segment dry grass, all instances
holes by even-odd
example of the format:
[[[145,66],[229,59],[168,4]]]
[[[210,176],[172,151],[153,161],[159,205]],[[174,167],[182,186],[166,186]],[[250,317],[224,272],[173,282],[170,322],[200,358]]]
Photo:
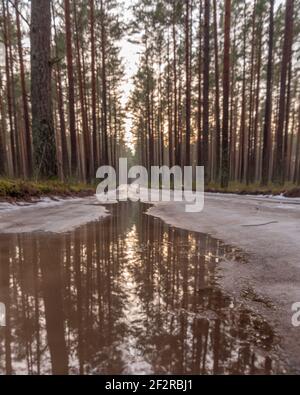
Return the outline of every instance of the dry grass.
[[[44,196],[54,197],[55,196],[63,197],[74,196],[87,196],[95,193],[95,187],[89,185],[78,183],[65,183],[56,180],[38,181],[7,179],[0,178],[0,200],[30,200]]]
[[[30,200],[44,196],[54,197],[55,196],[63,197],[74,196],[89,196],[94,194],[96,190],[96,186],[73,182],[62,183],[64,182],[56,180],[35,181],[15,179],[0,178],[0,200],[6,200],[10,201],[23,200],[30,201]],[[300,186],[288,183],[282,186],[271,184],[265,187],[258,184],[247,185],[238,183],[230,183],[228,188],[221,188],[220,185],[211,183],[205,188],[206,192],[232,193],[244,195],[283,195],[287,197],[300,197]]]
[[[300,197],[300,186],[295,186],[297,185],[291,183],[287,183],[282,186],[274,184],[269,184],[266,186],[262,186],[259,184],[253,184],[247,185],[239,183],[233,182],[226,188],[221,188],[220,185],[214,184],[210,184],[206,186],[206,192],[211,192],[232,193],[244,195],[283,195],[287,197]]]

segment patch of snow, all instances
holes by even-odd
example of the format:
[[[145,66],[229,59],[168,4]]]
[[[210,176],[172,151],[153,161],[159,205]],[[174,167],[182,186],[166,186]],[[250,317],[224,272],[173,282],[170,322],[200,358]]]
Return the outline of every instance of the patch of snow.
[[[41,232],[47,232],[62,233],[67,232],[75,228],[87,223],[98,220],[109,215],[105,208],[97,203],[94,197],[89,198],[74,198],[53,200],[48,198],[41,199],[38,203],[22,206],[4,203],[3,210],[0,209],[0,233],[24,233],[40,231]]]

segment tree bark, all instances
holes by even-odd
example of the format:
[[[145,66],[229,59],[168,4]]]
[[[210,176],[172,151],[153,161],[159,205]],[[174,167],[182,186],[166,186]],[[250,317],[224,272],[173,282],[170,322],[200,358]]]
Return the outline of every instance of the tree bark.
[[[37,176],[48,177],[57,176],[57,168],[55,138],[53,123],[51,87],[51,53],[50,49],[51,37],[51,23],[50,0],[32,0],[31,5],[31,90],[32,112],[32,128],[35,164]]]
[[[105,11],[104,9],[103,0],[100,1],[101,13],[101,46],[102,68],[102,102],[103,114],[102,119],[103,149],[103,153],[102,151],[103,156],[102,161],[105,165],[109,165],[108,141],[108,126],[107,119],[108,115],[107,108],[107,93],[106,60],[106,36],[105,15]]]
[[[70,0],[64,0],[65,10],[65,18],[66,40],[67,63],[68,85],[68,89],[69,123],[70,132],[71,148],[71,172],[72,176],[76,176],[78,171],[77,140],[76,124],[75,111],[75,100],[74,77],[73,55],[72,42],[72,31],[71,27],[70,6]]]
[[[205,181],[208,182],[209,180],[209,167],[208,169],[209,162],[208,158],[209,158],[209,104],[209,96],[210,58],[210,0],[205,0],[204,9],[204,57],[203,90],[203,164],[205,168]]]
[[[219,80],[220,76],[219,69],[219,56],[218,37],[218,33],[217,10],[217,4],[216,0],[213,1],[214,13],[214,36],[215,58],[215,86],[216,90],[215,105],[215,115],[216,129],[215,134],[216,138],[215,149],[216,153],[215,164],[215,179],[219,181],[220,169],[220,161],[221,157],[220,153],[221,147],[221,133],[220,110],[220,91]]]
[[[267,185],[269,180],[270,166],[270,159],[272,139],[271,136],[271,129],[272,107],[272,99],[273,77],[273,59],[274,37],[274,0],[270,0],[269,33],[268,53],[267,76],[266,99],[265,107],[264,126],[263,137],[262,172],[262,185]]]
[[[222,141],[222,172],[221,183],[222,187],[227,187],[229,180],[229,144],[228,140],[229,134],[229,108],[230,76],[230,39],[231,17],[231,0],[225,0],[225,15],[224,38],[224,56],[223,63],[224,67],[223,74],[223,123],[222,128],[223,132]]]
[[[94,0],[90,0],[90,24],[91,46],[91,63],[92,85],[92,129],[93,151],[93,160],[94,162],[92,166],[95,172],[99,163],[98,153],[97,140],[97,125],[96,92],[96,82],[95,59],[95,23]]]
[[[76,55],[77,65],[77,71],[79,87],[79,95],[81,111],[82,121],[83,144],[84,152],[83,151],[84,156],[83,160],[84,166],[84,180],[89,182],[91,173],[90,170],[90,160],[91,162],[90,153],[90,141],[89,136],[88,123],[86,109],[84,95],[84,85],[82,71],[81,53],[80,49],[82,46],[79,41],[79,26],[76,7],[77,8],[76,0],[73,0],[74,12],[74,16],[76,36],[75,38],[77,57]]]
[[[185,116],[186,128],[186,136],[185,157],[185,165],[188,166],[190,165],[190,151],[191,129],[191,87],[190,64],[190,1],[186,0],[186,4],[185,27],[185,61],[186,83],[186,112]]]
[[[31,139],[30,124],[28,104],[26,85],[25,78],[24,62],[23,58],[22,39],[20,21],[19,0],[15,0],[16,19],[17,33],[18,49],[19,57],[20,73],[21,87],[23,107],[24,126],[25,132],[25,155],[27,170],[27,175],[30,177],[32,174],[32,156]]]
[[[285,26],[284,39],[282,58],[281,75],[280,90],[279,107],[278,124],[276,134],[276,157],[274,177],[274,181],[280,184],[284,184],[284,146],[283,142],[284,126],[285,119],[286,113],[286,100],[287,80],[288,66],[291,60],[293,37],[293,26],[294,20],[293,16],[294,8],[294,0],[286,0]]]

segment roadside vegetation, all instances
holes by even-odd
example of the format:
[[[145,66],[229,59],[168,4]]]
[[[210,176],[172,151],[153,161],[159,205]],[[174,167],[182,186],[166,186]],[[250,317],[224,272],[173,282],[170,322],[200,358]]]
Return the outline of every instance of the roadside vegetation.
[[[13,202],[18,200],[31,201],[43,197],[53,197],[51,198],[60,197],[82,197],[91,195],[95,193],[95,187],[92,185],[83,184],[76,182],[77,183],[67,182],[65,183],[57,180],[35,181],[0,178],[0,201],[9,201]]]
[[[42,197],[49,197],[53,198],[58,197],[82,197],[94,195],[96,191],[96,186],[91,184],[87,184],[69,181],[67,182],[63,182],[55,179],[51,180],[41,180],[37,181],[16,179],[0,178],[0,201],[7,201],[11,202],[18,201],[33,201]],[[222,188],[217,184],[210,183],[206,186],[205,191],[215,193],[231,193],[243,195],[282,195],[286,197],[300,197],[300,188],[293,184],[287,183],[283,186],[273,184],[269,184],[266,186],[262,186],[259,184],[252,184],[248,185],[231,182],[227,188]]]
[[[257,183],[248,185],[236,182],[232,182],[225,188],[220,187],[220,185],[212,183],[207,185],[206,189],[205,187],[206,192],[225,193],[231,193],[243,195],[282,195],[286,197],[294,197],[292,198],[300,197],[300,187],[294,184],[290,183],[285,183],[283,186],[281,185],[270,183],[265,186],[263,186]]]

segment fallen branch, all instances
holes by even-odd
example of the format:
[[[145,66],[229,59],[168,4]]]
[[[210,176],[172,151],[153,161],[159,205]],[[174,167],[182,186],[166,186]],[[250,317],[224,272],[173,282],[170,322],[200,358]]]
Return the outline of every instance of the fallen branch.
[[[243,227],[252,227],[265,226],[271,224],[275,224],[279,222],[277,221],[273,221],[269,222],[261,224],[244,225],[240,225]]]

